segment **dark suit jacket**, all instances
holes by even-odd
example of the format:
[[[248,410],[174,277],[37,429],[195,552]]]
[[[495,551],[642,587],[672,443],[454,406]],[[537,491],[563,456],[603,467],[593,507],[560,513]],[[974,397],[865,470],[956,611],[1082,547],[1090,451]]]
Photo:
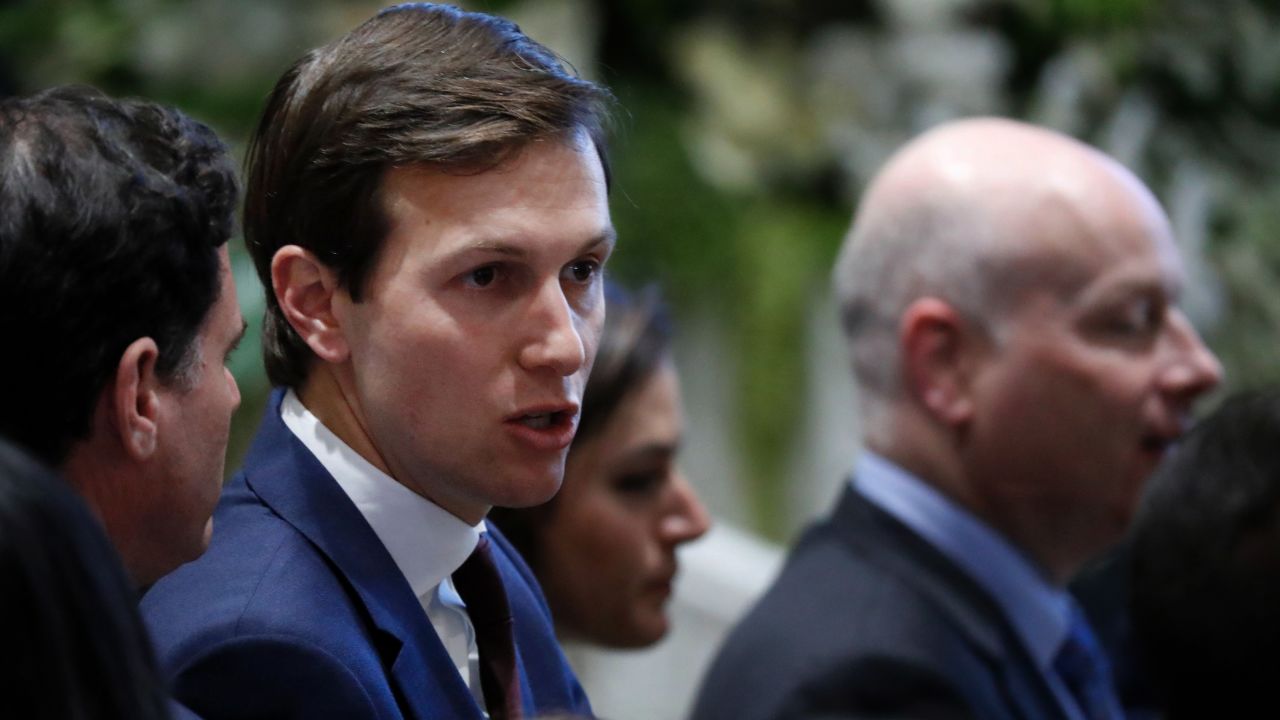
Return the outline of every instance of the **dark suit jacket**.
[[[176,701],[170,701],[169,706],[169,710],[170,720],[203,720],[190,710],[190,709]]]
[[[283,392],[275,392],[243,470],[229,483],[215,513],[213,541],[205,555],[159,581],[145,596],[141,605],[178,700],[207,720],[230,718],[416,718],[482,718],[481,712],[458,673],[408,583],[361,514],[319,462],[284,425],[278,412]],[[526,713],[531,715],[563,711],[589,716],[591,712],[582,689],[566,663],[553,634],[549,612],[534,577],[504,537],[491,529],[494,553],[514,615],[517,651]]]
[[[774,720],[806,718],[977,718],[983,720],[1065,720],[1065,715],[1011,626],[991,597],[930,544],[850,488],[845,489],[833,514],[807,531],[790,555],[778,580],[731,634],[708,673],[693,712],[693,719]]]

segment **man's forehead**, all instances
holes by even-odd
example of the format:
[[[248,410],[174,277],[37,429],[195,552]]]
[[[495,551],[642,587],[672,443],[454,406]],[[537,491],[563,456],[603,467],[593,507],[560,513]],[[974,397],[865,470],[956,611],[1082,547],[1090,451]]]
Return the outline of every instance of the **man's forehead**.
[[[586,179],[599,185],[601,197],[607,197],[607,186],[601,160],[589,138],[577,135],[567,138],[553,137],[529,142],[502,154],[492,161],[465,165],[437,165],[421,163],[389,167],[381,178],[380,191],[384,201],[393,209],[395,204],[409,200],[428,203],[438,194],[445,192],[454,197],[462,193],[489,199],[491,204],[520,204],[525,195],[536,190],[530,183],[568,185]],[[452,204],[446,202],[437,210],[448,211]]]
[[[1017,199],[1006,200],[1001,213],[1006,227],[1005,239],[1019,246],[1021,251],[1029,256],[1044,255],[1047,262],[1072,262],[1086,266],[1106,267],[1133,258],[1147,259],[1171,277],[1181,275],[1181,261],[1168,220],[1159,204],[1147,189],[1130,173],[1114,163],[1097,162],[1086,165],[1078,176],[1050,177],[1024,188]]]
[[[602,179],[601,163],[593,150],[561,140],[528,146],[496,167],[467,174],[451,170],[419,165],[390,168],[383,180],[381,195],[388,223],[388,245],[384,257],[401,256],[430,239],[428,255],[442,262],[469,261],[481,256],[493,257],[530,258],[546,249],[583,254],[612,248],[615,238]]]

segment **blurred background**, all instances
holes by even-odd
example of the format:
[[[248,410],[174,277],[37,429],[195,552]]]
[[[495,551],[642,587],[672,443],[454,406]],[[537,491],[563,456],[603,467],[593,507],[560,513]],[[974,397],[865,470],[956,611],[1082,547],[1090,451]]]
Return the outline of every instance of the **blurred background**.
[[[994,114],[1025,118],[1085,139],[1123,160],[1151,185],[1168,208],[1189,267],[1185,308],[1228,369],[1225,392],[1280,379],[1280,5],[1272,0],[490,0],[461,4],[510,17],[586,75],[611,87],[620,102],[612,149],[616,177],[611,207],[621,239],[609,272],[631,286],[657,280],[665,289],[678,317],[677,360],[684,382],[689,428],[684,467],[723,528],[692,548],[678,596],[674,638],[649,654],[576,658],[602,713],[615,718],[676,718],[721,629],[775,570],[779,547],[832,501],[857,449],[853,394],[830,294],[828,270],[862,188],[887,155],[907,138],[940,121],[963,115]],[[72,81],[169,102],[208,123],[232,143],[238,158],[270,85],[299,54],[350,29],[386,3],[357,0],[0,0],[0,94],[29,92]],[[244,396],[228,467],[235,468],[258,421],[267,391],[256,342],[246,342],[232,362]],[[242,306],[256,329],[263,296],[239,242],[233,243]]]

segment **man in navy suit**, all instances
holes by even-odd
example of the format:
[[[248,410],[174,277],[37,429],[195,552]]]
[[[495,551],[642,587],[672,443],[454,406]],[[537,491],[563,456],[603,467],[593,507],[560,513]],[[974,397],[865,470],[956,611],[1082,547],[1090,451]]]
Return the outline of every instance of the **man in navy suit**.
[[[927,133],[895,155],[868,188],[837,264],[835,278],[862,406],[864,452],[832,515],[802,537],[776,583],[731,635],[705,680],[694,718],[944,718],[1097,720],[1121,717],[1104,658],[1064,585],[1085,561],[1118,540],[1130,521],[1142,484],[1182,429],[1193,400],[1218,382],[1221,368],[1176,305],[1184,271],[1166,217],[1149,191],[1126,168],[1092,148],[1055,133],[1008,120],[974,119],[946,124]]]
[[[428,3],[387,8],[334,43],[310,52],[285,73],[270,96],[249,154],[244,234],[269,296],[263,339],[268,373],[277,387],[244,468],[229,484],[215,516],[217,528],[208,554],[153,587],[142,603],[181,701],[206,718],[506,718],[563,712],[589,716],[590,708],[556,643],[545,602],[525,564],[484,518],[490,507],[541,504],[557,491],[604,316],[601,269],[614,247],[601,131],[606,91],[567,73],[553,55],[503,19]]]

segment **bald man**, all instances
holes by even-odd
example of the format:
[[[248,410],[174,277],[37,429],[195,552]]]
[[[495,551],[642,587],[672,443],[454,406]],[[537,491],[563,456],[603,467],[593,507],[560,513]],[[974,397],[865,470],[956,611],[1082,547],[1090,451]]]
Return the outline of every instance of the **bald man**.
[[[1177,306],[1183,272],[1167,219],[1149,190],[1119,163],[1069,137],[1008,120],[972,119],[940,126],[901,149],[871,183],[836,264],[835,279],[861,403],[864,451],[833,513],[802,536],[778,581],[732,634],[706,678],[693,718],[944,718],[1096,720],[1121,717],[1101,650],[1063,586],[1084,562],[1117,541],[1128,524],[1142,485],[1168,447],[1183,431],[1192,402],[1220,380],[1221,368]]]

